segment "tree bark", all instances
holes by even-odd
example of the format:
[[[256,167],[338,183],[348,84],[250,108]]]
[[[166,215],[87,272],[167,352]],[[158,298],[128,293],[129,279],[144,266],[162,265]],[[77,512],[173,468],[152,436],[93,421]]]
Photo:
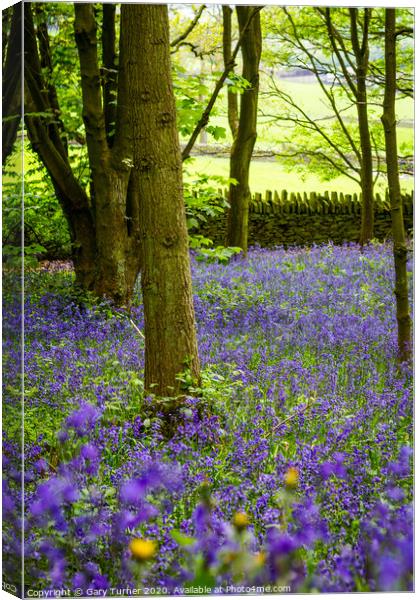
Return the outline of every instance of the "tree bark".
[[[360,167],[360,183],[362,194],[362,215],[359,241],[363,245],[374,237],[373,171],[372,150],[368,114],[366,79],[369,66],[369,32],[371,13],[369,8],[364,9],[361,43],[359,39],[359,32],[360,26],[358,20],[359,13],[357,8],[349,8],[351,53],[346,46],[346,40],[333,25],[331,14],[331,8],[327,7],[321,12],[324,16],[332,51],[339,63],[343,77],[347,85],[349,92],[354,98],[356,104],[358,116],[358,125],[360,141],[360,151],[354,148]],[[339,118],[341,129],[345,131],[341,117]],[[354,72],[356,76],[356,81],[354,81]]]
[[[116,5],[104,3],[102,7],[103,14],[102,33],[103,74],[103,95],[105,124],[108,142],[110,146],[112,146],[115,132],[116,110],[117,82],[116,43],[115,21]]]
[[[232,9],[227,5],[222,5],[223,15],[223,50],[224,66],[225,70],[231,63],[232,59]],[[232,135],[233,141],[237,135],[238,125],[238,98],[237,93],[231,91],[228,85],[227,92],[228,114],[228,120]]]
[[[25,124],[31,144],[49,174],[68,225],[72,247],[72,257],[74,265],[77,285],[86,290],[92,290],[94,286],[95,274],[95,230],[88,197],[86,193],[75,177],[69,163],[66,148],[62,141],[54,116],[54,112],[49,103],[48,87],[43,80],[32,14],[31,3],[24,3],[25,64],[24,76],[25,82]],[[43,113],[43,118],[30,113]]]
[[[395,31],[396,11],[392,8],[385,8],[385,87],[382,120],[385,136],[387,173],[391,210],[395,275],[396,315],[398,330],[399,361],[404,362],[411,360],[411,325],[407,275],[407,250],[399,176],[395,107],[396,85],[396,38]]]
[[[362,198],[360,242],[362,245],[374,238],[374,192],[372,151],[369,125],[366,80],[369,63],[369,28],[371,9],[364,8],[362,43],[359,42],[358,23],[358,8],[350,8],[351,32],[352,47],[356,60],[356,103],[358,115],[358,122],[360,139],[361,157],[362,157],[360,175]]]
[[[97,53],[97,30],[92,4],[75,5],[75,34],[80,60],[83,111],[91,177],[91,194],[90,198],[73,173],[63,138],[64,125],[56,120],[60,112],[57,93],[52,84],[46,84],[41,65],[50,70],[52,66],[47,29],[40,26],[38,33],[42,64],[40,58],[33,20],[31,3],[25,3],[25,94],[26,112],[25,123],[32,146],[49,173],[57,196],[68,224],[72,245],[72,255],[76,276],[76,284],[86,290],[93,291],[97,296],[110,298],[118,305],[130,305],[135,283],[140,267],[140,247],[138,201],[134,186],[130,183],[131,161],[131,140],[127,116],[127,95],[126,66],[121,58],[115,126],[111,149],[102,102],[102,94]]]
[[[176,121],[175,103],[171,79],[168,13],[166,5],[134,4],[122,4],[122,24],[127,55],[127,75],[130,82],[130,114],[133,137],[133,176],[140,198],[140,225],[142,256],[141,280],[145,315],[145,389],[159,396],[174,397],[182,393],[182,386],[177,376],[188,368],[194,381],[199,381],[199,365],[195,326],[187,232],[182,183],[182,166]]]
[[[20,2],[4,11],[12,11],[10,30],[8,37],[4,31],[3,45],[6,37],[7,39],[7,45],[4,60],[2,91],[3,96],[2,101],[2,114],[3,118],[2,129],[2,164],[4,165],[8,156],[11,154],[17,135],[22,114],[22,95],[21,82],[22,36],[21,32],[22,26],[22,4]],[[5,51],[4,45],[3,52]]]
[[[240,113],[237,133],[232,146],[230,161],[230,177],[238,181],[236,185],[230,185],[229,194],[230,208],[228,218],[227,245],[239,247],[246,253],[248,246],[248,214],[250,194],[249,183],[249,168],[257,133],[257,112],[259,81],[259,63],[261,55],[261,35],[260,16],[257,12],[250,22],[245,32],[241,47],[243,63],[242,76],[251,84],[250,88],[245,89],[241,95],[240,104]],[[236,6],[237,14],[240,32],[245,27],[254,8],[250,6]]]
[[[121,117],[115,116],[117,131],[112,150],[108,143],[105,115],[102,105],[101,85],[97,51],[97,27],[92,4],[75,4],[75,36],[80,59],[83,112],[95,203],[95,214],[97,265],[94,290],[97,295],[111,298],[118,305],[130,305],[135,279],[139,270],[139,253],[135,261],[136,241],[129,233],[129,225],[127,215],[127,198],[131,164],[131,151],[128,139],[120,140],[121,135],[127,137],[127,130]],[[121,80],[118,92],[118,102],[125,106],[127,89],[125,78],[125,65],[120,74]],[[137,269],[133,267],[137,262]]]
[[[48,28],[44,12],[44,7],[42,3],[34,3],[34,10],[38,22],[36,31],[39,44],[40,58],[40,65],[42,70],[48,72],[48,78],[46,82],[46,90],[44,93],[46,96],[46,103],[51,109],[54,115],[53,127],[49,126],[49,133],[53,143],[64,146],[66,156],[68,155],[68,151],[66,134],[63,122],[61,118],[61,113],[58,100],[56,88],[51,82],[51,78],[53,73],[53,68],[51,56]],[[57,135],[59,139],[55,139]]]

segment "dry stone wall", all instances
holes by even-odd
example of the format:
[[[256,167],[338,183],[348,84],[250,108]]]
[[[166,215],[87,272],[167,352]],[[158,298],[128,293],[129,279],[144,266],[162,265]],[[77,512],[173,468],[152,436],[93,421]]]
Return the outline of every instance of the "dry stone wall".
[[[258,245],[265,247],[317,244],[329,242],[340,244],[347,242],[358,242],[361,217],[361,197],[357,194],[327,193],[288,193],[284,190],[280,193],[267,191],[264,198],[261,194],[255,194],[250,202],[249,221],[249,246]],[[375,198],[375,237],[382,241],[391,237],[391,222],[390,205],[388,195],[383,198],[378,193]],[[225,213],[202,224],[196,232],[212,239],[215,245],[225,244],[227,221],[227,211]],[[403,208],[406,231],[408,235],[412,235],[413,223],[413,194],[403,194]],[[226,197],[227,191],[219,190]]]

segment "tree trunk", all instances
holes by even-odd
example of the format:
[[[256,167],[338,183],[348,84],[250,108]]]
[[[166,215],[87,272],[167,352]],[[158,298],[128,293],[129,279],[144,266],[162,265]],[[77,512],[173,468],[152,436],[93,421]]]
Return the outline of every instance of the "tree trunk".
[[[76,278],[76,285],[85,290],[92,290],[94,286],[96,249],[95,242],[95,229],[88,196],[75,177],[70,166],[66,148],[61,140],[53,110],[49,103],[51,91],[43,80],[32,14],[31,3],[24,3],[25,65],[24,73],[25,81],[25,124],[32,147],[44,165],[50,177],[68,225],[72,247],[72,256]],[[51,118],[30,115],[35,112],[46,114],[51,111]]]
[[[186,220],[182,184],[182,167],[176,120],[175,103],[171,81],[168,14],[166,5],[135,4],[122,4],[122,27],[124,31],[124,49],[127,53],[127,76],[129,83],[131,128],[133,136],[133,177],[139,194],[140,208],[140,227],[142,251],[142,271],[141,276],[145,318],[145,389],[159,396],[175,397],[181,393],[183,387],[177,376],[186,369],[190,370],[193,380],[199,381],[199,364],[196,338]]]
[[[103,97],[105,124],[109,146],[113,144],[116,117],[117,72],[116,55],[116,42],[115,23],[116,5],[104,3],[102,7],[103,14],[102,33],[103,71]]]
[[[223,15],[223,48],[224,68],[226,69],[231,62],[232,58],[232,9],[227,5],[222,5]],[[238,98],[237,93],[231,91],[230,87],[228,85],[227,92],[228,114],[228,120],[232,135],[232,139],[234,140],[237,134],[238,126]]]
[[[361,225],[360,242],[362,245],[370,241],[374,236],[374,198],[373,169],[372,152],[367,105],[366,80],[366,71],[364,68],[358,71],[357,80],[357,90],[358,88],[357,102],[358,120],[362,159],[360,177],[362,196]]]
[[[382,120],[385,135],[387,174],[391,210],[395,275],[396,315],[398,330],[399,361],[403,362],[411,359],[411,326],[407,274],[407,251],[400,186],[397,147],[396,119],[395,113],[396,77],[396,56],[395,9],[388,7],[385,11],[385,87]]]
[[[140,252],[133,256],[136,251],[135,245],[131,244],[131,239],[128,235],[128,229],[129,225],[127,215],[128,174],[119,172],[111,168],[107,168],[94,179],[96,200],[96,232],[97,266],[94,290],[97,296],[111,298],[118,306],[127,306],[131,303],[134,286],[139,270]]]
[[[140,268],[140,247],[138,198],[130,178],[131,166],[131,139],[128,125],[126,68],[124,58],[120,56],[117,109],[107,113],[103,110],[101,80],[97,52],[97,28],[92,4],[76,4],[75,9],[75,36],[79,54],[83,108],[91,176],[91,194],[90,198],[73,173],[62,134],[65,126],[57,119],[60,113],[57,93],[52,84],[46,84],[42,70],[42,65],[51,72],[52,68],[47,27],[40,26],[38,33],[42,64],[40,59],[33,20],[31,3],[25,5],[25,96],[26,112],[25,123],[32,146],[47,170],[68,224],[72,246],[72,255],[76,276],[76,284],[85,290],[93,291],[97,296],[110,298],[118,305],[130,305],[136,279]],[[106,10],[106,33],[103,40],[105,65],[112,70],[115,49],[113,13]],[[103,90],[106,98],[114,95],[116,84],[115,80]],[[115,120],[115,132],[110,130]],[[31,113],[42,113],[41,117]]]
[[[208,141],[208,137],[207,132],[205,128],[203,128],[200,132],[199,143],[203,145],[207,145]],[[205,84],[205,74],[204,61],[202,58],[200,61],[200,84]],[[200,94],[199,99],[200,103],[205,101],[204,94]]]
[[[131,146],[128,130],[121,115],[112,116],[103,109],[97,51],[97,28],[92,4],[75,4],[75,36],[79,54],[81,73],[83,112],[94,196],[96,239],[96,260],[97,264],[94,289],[97,296],[110,298],[118,305],[130,305],[135,281],[140,267],[139,234],[131,235],[133,220],[127,214],[130,173],[131,167]],[[120,57],[121,65],[118,92],[118,106],[119,112],[127,106],[126,55],[122,52]],[[115,136],[107,129],[106,114],[110,118],[115,118]],[[105,46],[111,46],[109,39]],[[124,40],[124,31],[120,34]],[[106,53],[111,54],[110,47]]]
[[[358,122],[361,154],[360,179],[362,194],[361,228],[360,235],[360,241],[362,245],[374,238],[374,199],[373,166],[371,141],[369,123],[367,98],[366,79],[369,63],[369,33],[370,13],[371,9],[364,9],[362,40],[360,45],[358,30],[358,8],[350,8],[351,31],[352,47],[356,61],[356,103],[358,115]]]
[[[242,76],[252,84],[250,88],[245,89],[241,96],[240,103],[240,113],[237,134],[232,147],[230,161],[230,177],[238,181],[237,185],[230,185],[229,194],[230,211],[229,209],[227,240],[228,245],[239,247],[246,253],[248,245],[248,212],[250,195],[249,182],[249,168],[257,133],[256,129],[259,80],[259,64],[261,53],[261,35],[260,16],[258,12],[251,20],[244,36],[241,48],[242,52],[243,65]],[[236,6],[237,14],[240,32],[245,27],[250,15],[255,8],[251,6]]]
[[[22,24],[22,4],[20,2],[4,11],[12,11],[10,30],[7,41],[6,55],[3,60],[4,67],[3,72],[2,92],[3,96],[2,103],[2,115],[3,119],[2,128],[2,164],[4,165],[7,158],[12,152],[21,120],[22,104],[21,82]],[[7,36],[5,31],[2,32],[4,36],[3,41]]]

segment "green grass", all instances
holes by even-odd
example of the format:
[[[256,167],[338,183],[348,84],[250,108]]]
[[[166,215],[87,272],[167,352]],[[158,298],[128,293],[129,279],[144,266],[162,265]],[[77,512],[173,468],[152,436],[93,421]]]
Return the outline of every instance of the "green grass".
[[[359,192],[360,190],[357,184],[345,176],[341,176],[329,181],[323,181],[316,175],[309,173],[304,176],[300,173],[294,172],[287,172],[278,160],[265,161],[259,160],[252,160],[250,174],[250,184],[252,192],[258,192],[263,193],[267,190],[280,192],[283,188],[290,192],[309,192],[313,191],[317,192],[332,191],[347,193]],[[223,157],[197,156],[187,166],[186,179],[190,181],[199,173],[204,173],[208,175],[229,176],[229,156]],[[402,177],[401,182],[403,191],[412,191],[414,182],[413,177]],[[376,192],[383,193],[386,186],[386,178],[382,176],[376,187]]]
[[[262,73],[261,80],[259,106],[257,146],[264,147],[279,146],[286,137],[293,137],[294,124],[282,121],[280,125],[270,122],[270,118],[262,115],[285,115],[288,107],[281,98],[268,95],[269,87],[268,77]],[[310,77],[300,77],[277,79],[278,88],[290,95],[293,99],[311,118],[322,119],[331,115],[331,109],[327,104],[324,94],[315,79]],[[396,107],[397,120],[402,121],[404,126],[397,126],[397,136],[401,154],[409,153],[402,145],[408,145],[411,150],[414,142],[414,128],[406,124],[414,119],[414,103],[411,97],[397,100]],[[226,111],[227,102],[225,89],[223,89],[218,98],[210,120],[210,125],[224,127],[226,131],[225,143],[230,144],[232,140],[227,120]],[[381,128],[380,117],[382,110],[382,106],[378,105],[370,108],[371,122]],[[357,121],[356,107],[344,110],[343,115],[346,123],[355,125]],[[345,100],[338,100],[338,108],[344,108],[348,106]]]
[[[314,77],[298,77],[278,79],[276,84],[280,90],[290,95],[297,104],[306,112],[313,117],[323,118],[331,114],[331,108],[329,107],[324,93]],[[408,121],[414,119],[414,101],[410,98],[397,99],[396,106],[397,119]],[[356,106],[345,111],[344,117],[355,119],[357,118]],[[269,79],[263,74],[261,78],[261,87],[263,91],[269,89]],[[269,100],[264,98],[264,102],[270,107],[278,108],[279,103],[278,99]],[[382,113],[382,106],[375,106],[370,109],[377,117]],[[339,99],[337,104],[339,108],[344,108],[348,106],[348,100],[344,99]]]

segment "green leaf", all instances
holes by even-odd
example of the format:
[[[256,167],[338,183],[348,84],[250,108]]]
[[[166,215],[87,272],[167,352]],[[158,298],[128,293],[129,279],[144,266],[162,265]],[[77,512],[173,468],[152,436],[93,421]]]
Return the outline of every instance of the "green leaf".
[[[178,530],[175,529],[170,532],[171,537],[180,545],[180,546],[185,547],[191,546],[196,543],[197,540],[194,538],[186,535],[182,533]]]
[[[226,129],[223,127],[218,126],[214,126],[208,125],[205,129],[216,141],[220,139],[222,139],[226,138]]]

